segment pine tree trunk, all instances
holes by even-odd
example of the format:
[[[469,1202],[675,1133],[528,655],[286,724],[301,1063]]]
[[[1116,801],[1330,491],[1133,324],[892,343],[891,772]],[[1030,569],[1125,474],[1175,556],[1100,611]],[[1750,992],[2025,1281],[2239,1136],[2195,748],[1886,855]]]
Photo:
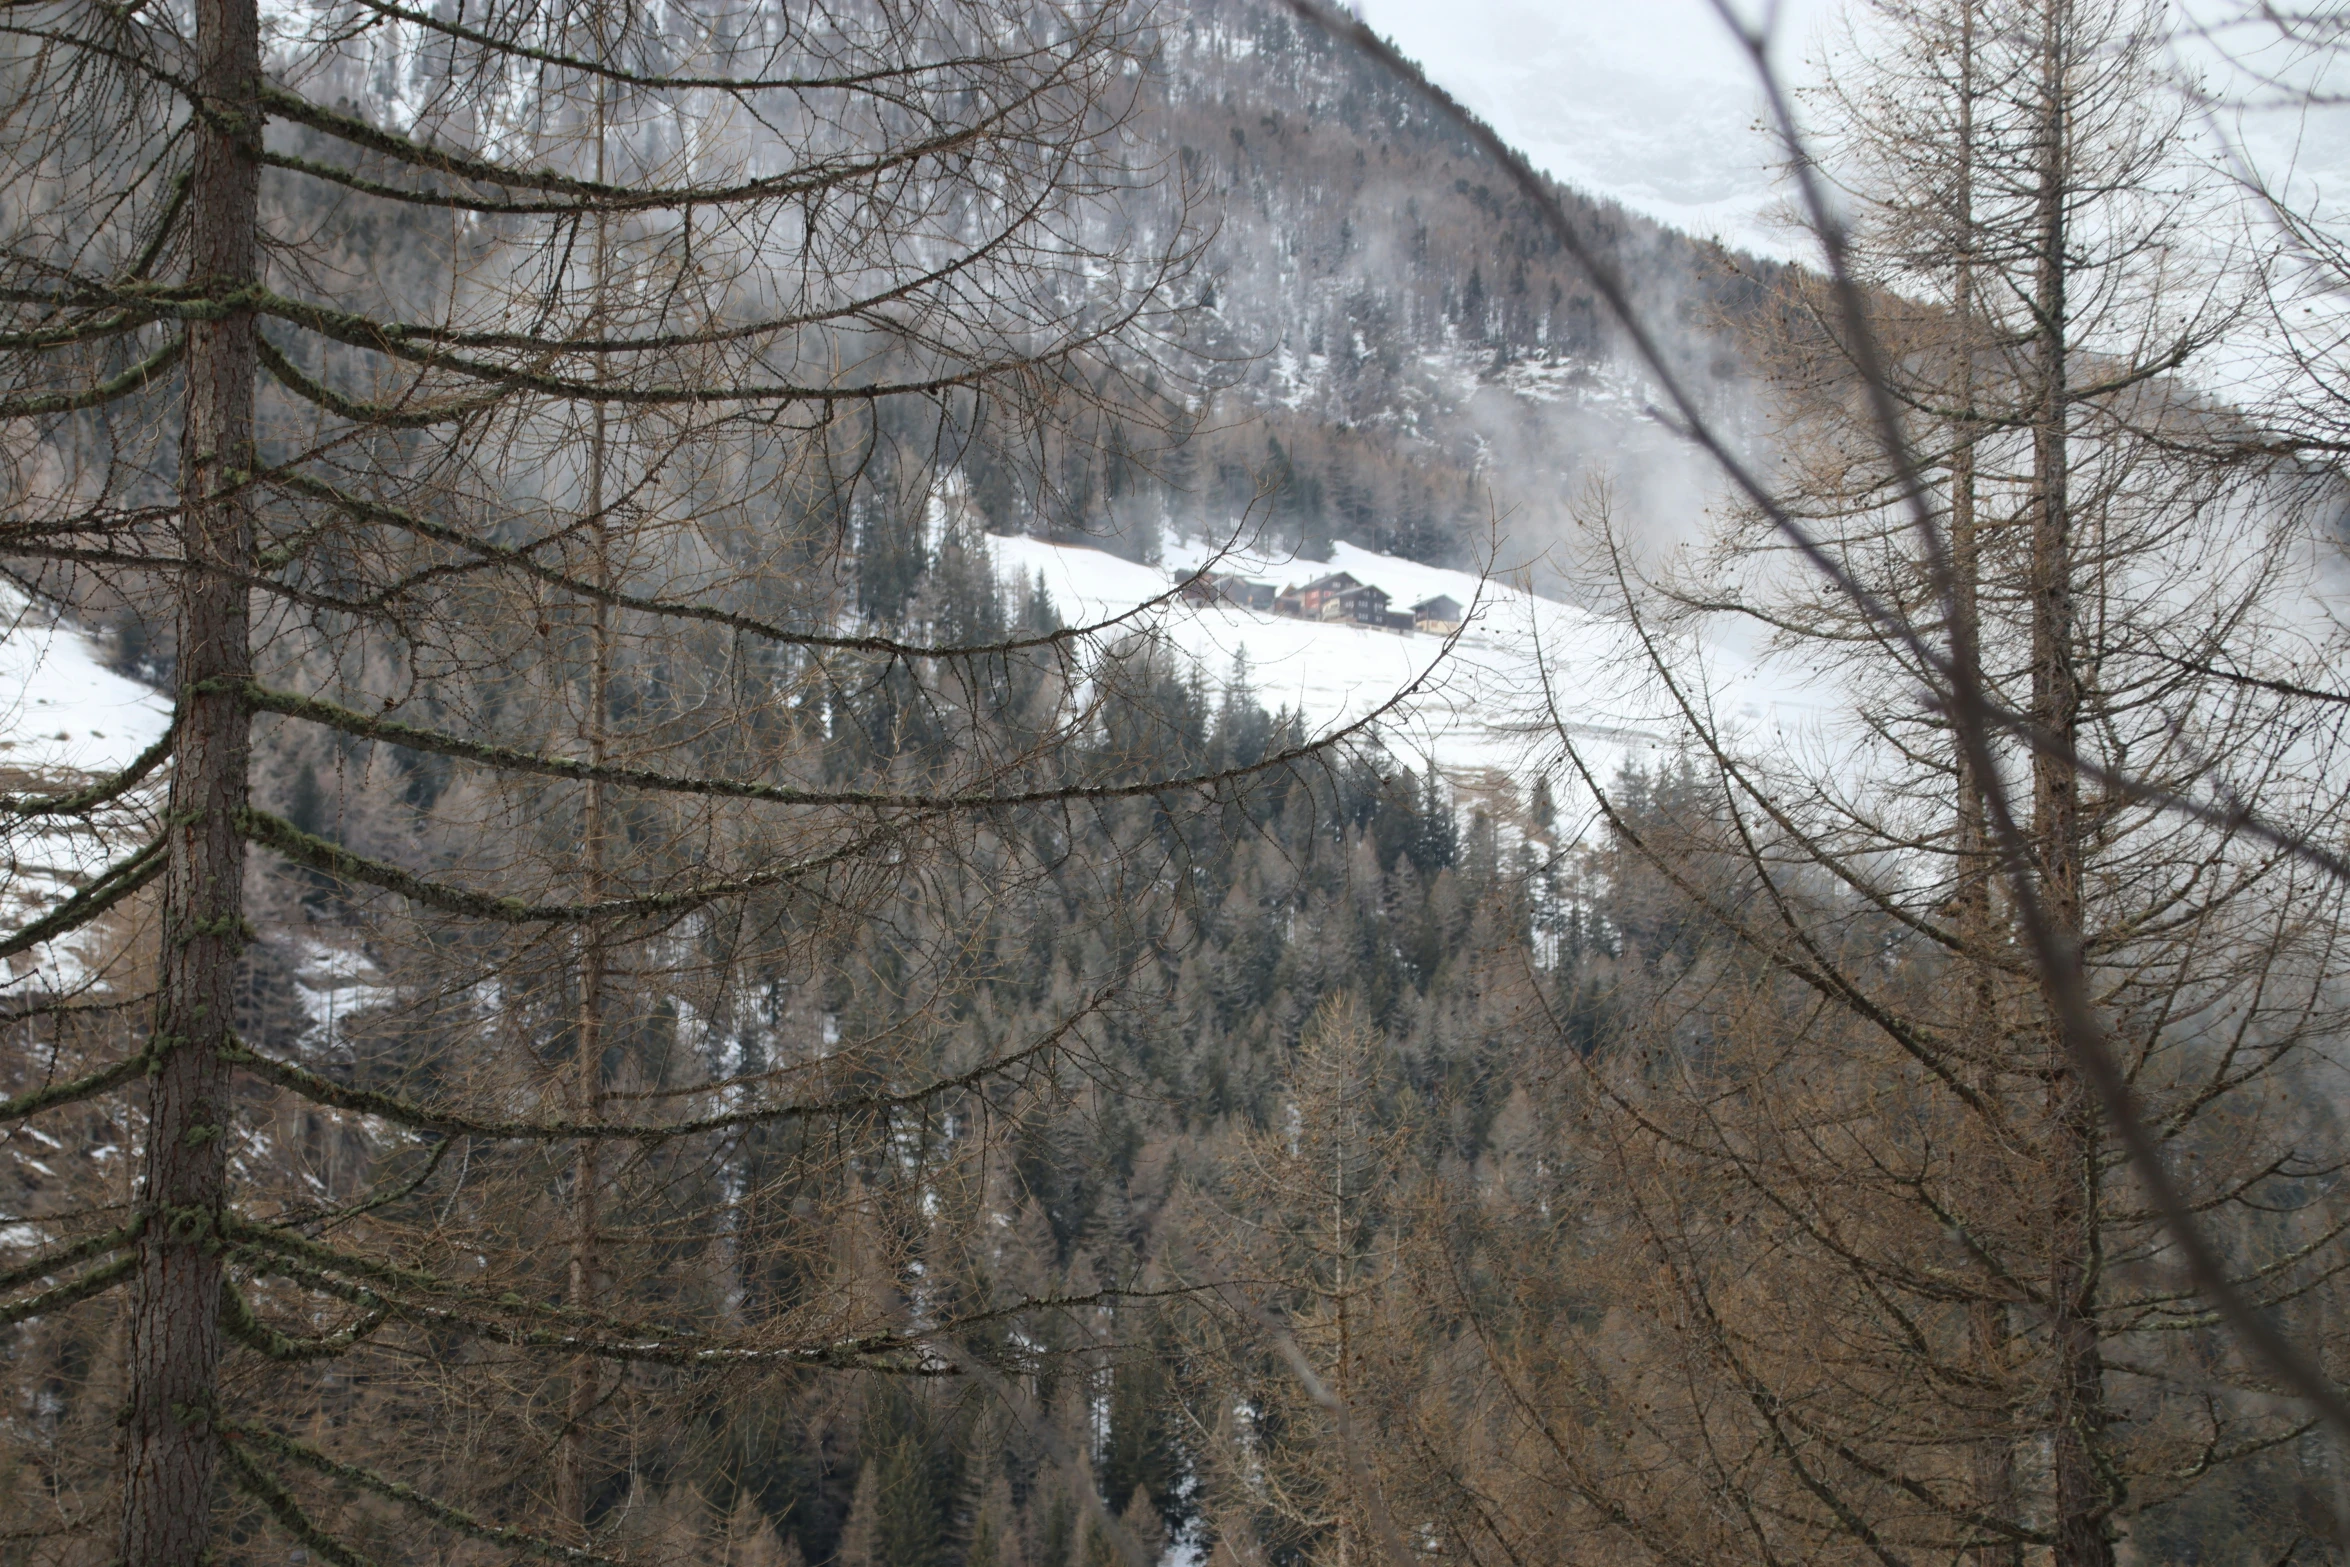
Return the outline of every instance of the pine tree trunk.
[[[607,1048],[606,1011],[610,953],[601,928],[588,926],[579,967],[579,1004],[571,1113],[584,1123],[602,1119],[605,1058]],[[605,1388],[597,1361],[582,1355],[572,1362],[556,1502],[564,1538],[584,1544],[589,1536],[590,1486],[590,1426]],[[598,1143],[581,1138],[575,1152],[572,1195],[573,1240],[566,1299],[575,1310],[592,1310],[598,1304],[601,1165]],[[609,607],[599,599],[593,606],[593,638],[584,740],[588,762],[599,767],[608,761],[612,644]],[[583,816],[584,894],[595,903],[608,896],[608,797],[604,783],[586,784]],[[589,508],[594,517],[595,582],[607,591],[612,586],[610,530],[602,518],[607,440],[606,414],[600,406],[594,411],[590,448]],[[600,242],[596,264],[604,263]]]
[[[2080,688],[2076,667],[2068,443],[2068,199],[2071,193],[2068,63],[2070,0],[2046,0],[2041,44],[2043,93],[2036,247],[2036,367],[2032,536],[2032,716],[2046,740],[2034,753],[2033,842],[2041,907],[2068,972],[2042,975],[2048,1058],[2046,1094],[2052,1457],[2057,1567],[2111,1567],[2110,1496],[2096,1457],[2106,1423],[2100,1346],[2094,1312],[2100,1270],[2096,1160],[2099,1130],[2094,1106],[2058,1024],[2060,987],[2082,985],[2082,864],[2078,768],[2072,756],[2079,726]]]
[[[215,1234],[224,1199],[229,1104],[227,1055],[243,943],[243,846],[236,819],[246,800],[249,723],[241,688],[250,671],[247,577],[254,563],[254,525],[244,496],[221,494],[253,466],[254,318],[250,308],[232,308],[216,319],[189,321],[181,482],[183,571],[178,644],[178,738],[166,829],[170,841],[161,904],[161,962],[140,1204],[146,1218],[130,1308],[119,1555],[121,1567],[196,1567],[208,1556],[216,1447],[211,1425],[221,1340],[218,1318],[222,1272]],[[190,129],[195,150],[188,208],[191,280],[216,300],[250,286],[258,276],[259,28],[255,0],[197,0],[195,81],[201,108]]]
[[[572,1363],[559,1471],[557,1507],[563,1537],[583,1545],[590,1536],[590,1425],[604,1391],[600,1367],[591,1356],[579,1356]],[[574,1064],[573,1114],[584,1123],[600,1119],[603,1113],[606,990],[611,956],[600,927],[586,926],[579,970],[578,1056]],[[567,1293],[567,1304],[585,1312],[598,1302],[601,1166],[599,1144],[582,1138],[575,1151],[572,1198],[574,1234]],[[600,768],[608,759],[613,642],[610,606],[601,597],[593,602],[591,655],[582,742],[587,761]],[[605,486],[610,434],[606,409],[600,403],[592,409],[589,437],[587,502],[594,553],[592,577],[601,591],[613,588],[612,547]],[[603,782],[589,782],[583,800],[584,895],[591,904],[608,896],[608,794]],[[609,224],[597,217],[592,257],[600,322],[610,265]],[[594,171],[599,182],[606,178],[604,93],[601,84],[596,90]],[[601,55],[604,15],[598,8],[596,46]]]
[[[1950,642],[1953,661],[1981,676],[1981,551],[1977,450],[1984,429],[1975,414],[1984,331],[1978,306],[1976,184],[1978,5],[1974,0],[1959,5],[1958,113],[1953,210],[1957,230],[1953,301],[1959,415],[1950,434]],[[1991,902],[1993,859],[1985,783],[1962,746],[1955,755],[1955,919],[1964,967],[1963,1036],[1974,1086],[1996,1115],[2006,1096],[2004,1064],[1998,1060],[1998,999],[1994,950],[1998,943]],[[2014,1438],[2003,1419],[1979,1445],[1975,1460],[1978,1508],[1994,1518],[2015,1518],[2018,1491]],[[2000,1300],[1987,1296],[1971,1303],[1968,1320],[1976,1369],[1994,1387],[2009,1380],[2009,1310]],[[2022,1567],[2022,1545],[2011,1537],[1985,1540],[1972,1554],[1976,1567]],[[1985,1193],[1997,1189],[2000,1127],[1980,1126],[1978,1178]]]

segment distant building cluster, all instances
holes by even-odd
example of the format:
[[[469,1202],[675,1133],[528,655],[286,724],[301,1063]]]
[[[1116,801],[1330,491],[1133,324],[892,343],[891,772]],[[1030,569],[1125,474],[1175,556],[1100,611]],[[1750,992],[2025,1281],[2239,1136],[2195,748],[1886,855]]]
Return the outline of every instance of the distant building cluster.
[[[1465,609],[1455,598],[1441,594],[1419,601],[1403,611],[1391,609],[1392,597],[1384,590],[1340,571],[1297,586],[1276,587],[1234,574],[1204,573],[1185,585],[1184,597],[1197,603],[1220,603],[1299,619],[1346,623],[1391,630],[1451,634],[1459,629]]]

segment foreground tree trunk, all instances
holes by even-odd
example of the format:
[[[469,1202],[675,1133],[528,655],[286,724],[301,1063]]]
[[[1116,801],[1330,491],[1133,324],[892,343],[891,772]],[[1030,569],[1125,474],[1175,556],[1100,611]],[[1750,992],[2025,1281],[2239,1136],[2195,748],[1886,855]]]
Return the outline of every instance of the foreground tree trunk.
[[[67,1110],[150,1078],[136,1235],[111,1203],[75,1215],[54,1252],[0,1274],[0,1327],[134,1285],[117,1443],[121,1567],[198,1567],[221,1485],[247,1496],[235,1548],[258,1553],[256,1527],[333,1558],[355,1486],[398,1508],[403,1527],[560,1556],[658,1430],[715,1436],[778,1371],[931,1373],[941,1324],[910,1324],[881,1281],[937,1244],[930,1223],[893,1224],[842,1274],[805,1266],[871,1205],[848,1184],[870,1148],[908,1205],[983,1081],[1038,1082],[1127,979],[1121,942],[1162,915],[1121,869],[1070,1005],[977,1038],[960,999],[995,983],[965,940],[1065,889],[1071,844],[1005,828],[1007,809],[1163,799],[1170,791],[1095,737],[1127,633],[1119,623],[1010,634],[991,581],[940,578],[973,633],[839,636],[843,545],[868,512],[895,529],[951,499],[973,451],[1007,473],[1099,431],[1181,433],[1164,376],[1207,383],[1170,328],[1202,235],[1175,209],[1139,244],[1127,210],[1155,187],[1127,155],[1152,30],[1131,0],[1042,0],[1009,29],[988,0],[877,0],[735,27],[733,9],[598,0],[464,13],[295,5],[272,30],[265,86],[256,0],[194,0],[166,22],[58,6],[5,88],[0,150],[44,195],[0,214],[0,290],[20,329],[0,334],[9,559],[48,562],[59,602],[102,588],[138,614],[175,595],[176,767],[167,826],[0,953],[75,934],[164,877],[148,1047],[10,1100],[10,1116]],[[437,759],[376,859],[341,815],[315,815],[314,759],[390,772]],[[282,1007],[310,935],[383,984],[323,1025]],[[763,997],[824,995],[842,974],[859,1023],[799,1049],[779,1008],[734,1039],[708,1025]],[[1344,739],[1329,736],[1168,783],[1215,811]],[[739,1137],[821,1124],[840,1132],[749,1188],[708,1172]],[[436,86],[382,125],[343,90],[411,65]],[[98,788],[4,803],[40,815],[125,797],[165,750]],[[741,1292],[700,1288],[699,1250],[719,1235],[751,1251]],[[263,106],[305,149],[272,167],[262,231]],[[668,1014],[631,1005],[644,952],[659,957]],[[614,510],[579,482],[587,415]],[[295,940],[248,964],[247,912]],[[1160,852],[1107,816],[1105,858]],[[295,874],[244,887],[248,843]],[[232,1108],[273,1125],[229,1150]],[[332,1388],[338,1419],[286,1434]],[[568,724],[592,653],[587,733]],[[1099,699],[1059,700],[1077,670]],[[176,462],[177,504],[151,504]]]
[[[235,490],[254,463],[255,330],[252,309],[235,304],[213,319],[189,322],[181,464],[183,574],[180,592],[178,761],[171,786],[161,913],[162,967],[151,1049],[149,1115],[140,1208],[144,1221],[130,1314],[119,1558],[124,1567],[195,1567],[210,1554],[209,1512],[217,1455],[212,1423],[221,1346],[218,1226],[223,1210],[229,1113],[227,1056],[234,1022],[235,982],[245,932],[240,814],[245,807],[250,723],[242,688],[250,673],[247,577],[254,567],[251,504]],[[260,136],[258,15],[253,0],[198,0],[196,149],[190,189],[191,284],[213,300],[232,299],[258,279],[256,229]]]
[[[2055,1558],[2060,1567],[2107,1567],[2114,1560],[2108,1524],[2114,1500],[2097,1454],[2107,1422],[2096,1304],[2099,1281],[2098,1112],[2073,1062],[2059,1022],[2061,987],[2082,985],[2082,854],[2078,767],[2073,757],[2082,707],[2074,628],[2075,576],[2069,494],[2068,202],[2074,199],[2068,88],[2070,0],[2048,0],[2041,19],[2042,123],[2040,127],[2034,352],[2038,377],[2033,453],[2034,504],[2031,511],[2032,717],[2048,740],[2033,756],[2033,835],[2039,898],[2069,972],[2041,974],[2048,1054],[2046,1150],[2049,1254],[2048,1293],[2054,1380],[2049,1418],[2053,1470]]]
[[[1981,604],[1983,562],[1976,449],[1988,432],[1974,415],[1980,393],[1978,370],[1988,346],[1984,315],[1978,306],[1976,184],[1978,69],[1978,0],[1961,0],[1956,17],[1958,59],[1954,74],[1952,321],[1957,414],[1949,430],[1948,503],[1952,658],[1959,668],[1982,669]],[[1990,957],[1997,939],[1991,891],[1995,867],[1985,784],[1961,746],[1954,751],[1954,925],[1959,937],[1964,988],[1960,1031],[1973,1085],[1991,1110],[1987,1124],[1971,1122],[1979,1178],[1988,1190],[2001,1176],[1994,1129],[2006,1119],[2008,1086],[2000,1061],[1999,978]],[[1976,1454],[1977,1505],[1988,1517],[2011,1518],[2017,1515],[2017,1463],[2010,1420],[1998,1420]],[[1987,1293],[1969,1305],[1970,1348],[1978,1374],[1994,1387],[2011,1383],[2009,1308]],[[1977,1567],[2023,1567],[2021,1541],[1994,1537],[1979,1544],[1972,1555]]]

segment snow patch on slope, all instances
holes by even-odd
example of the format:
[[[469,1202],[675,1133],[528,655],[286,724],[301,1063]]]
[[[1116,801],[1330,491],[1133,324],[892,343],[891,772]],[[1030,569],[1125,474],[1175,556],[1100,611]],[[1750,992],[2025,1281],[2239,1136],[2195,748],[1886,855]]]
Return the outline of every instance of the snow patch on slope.
[[[22,596],[0,588],[0,768],[49,776],[104,773],[120,768],[160,737],[169,722],[169,704],[152,688],[107,669],[93,640],[74,627],[47,622]]]
[[[80,787],[124,766],[160,738],[169,724],[169,706],[158,692],[106,669],[97,645],[86,633],[43,615],[22,596],[0,588],[0,793],[53,792]],[[146,836],[146,820],[162,795],[160,771],[132,795],[91,815],[0,821],[0,929],[18,929],[48,912]],[[70,935],[21,955],[14,980],[0,969],[0,991],[19,992],[29,985],[52,990],[71,989],[87,976],[80,942]]]
[[[1065,623],[1088,626],[1133,611],[1203,567],[1285,587],[1339,571],[1387,591],[1396,610],[1442,594],[1472,608],[1459,638],[1291,618],[1220,603],[1168,602],[1126,623],[1162,636],[1211,679],[1226,680],[1244,657],[1250,683],[1266,707],[1293,709],[1321,734],[1361,720],[1408,692],[1379,725],[1389,749],[1404,761],[1426,761],[1460,780],[1496,772],[1522,781],[1543,774],[1564,781],[1563,742],[1568,739],[1603,778],[1628,761],[1651,762],[1675,750],[1681,730],[1668,697],[1647,679],[1627,626],[1496,578],[1414,562],[1339,542],[1326,563],[1241,550],[1222,554],[1197,540],[1171,543],[1162,566],[1141,565],[1098,550],[1018,536],[989,535],[997,572],[1005,582],[1042,582]],[[1712,709],[1746,745],[1776,750],[1817,726],[1833,705],[1796,672],[1745,657],[1726,645],[1695,648],[1696,668]]]
[[[352,1015],[394,1004],[398,991],[384,983],[373,962],[362,952],[304,937],[298,945],[303,960],[295,981],[297,999],[309,1022],[301,1040],[303,1054],[315,1060],[321,1056],[340,1062],[350,1059],[343,1026]]]

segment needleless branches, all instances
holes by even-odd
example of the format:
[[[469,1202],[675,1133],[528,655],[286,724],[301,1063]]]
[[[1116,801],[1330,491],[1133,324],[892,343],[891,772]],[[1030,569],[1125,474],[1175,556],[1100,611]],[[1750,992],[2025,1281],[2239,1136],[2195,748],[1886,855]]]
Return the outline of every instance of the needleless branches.
[[[912,516],[945,567],[970,558],[969,456],[1024,471],[1038,509],[1064,504],[1044,452],[1149,453],[1213,369],[1187,350],[1187,277],[1203,235],[1126,131],[1150,35],[1125,2],[644,6],[612,0],[461,7],[196,0],[130,10],[32,2],[0,12],[1,553],[24,588],[70,605],[108,596],[157,624],[175,701],[167,800],[110,870],[9,945],[30,952],[153,893],[154,1010],[81,1067],[10,1098],[10,1116],[57,1115],[142,1083],[137,1193],[44,1211],[36,1228],[65,1238],[7,1275],[9,1320],[45,1316],[130,1284],[114,1556],[129,1567],[194,1567],[213,1551],[216,1480],[252,1499],[247,1521],[344,1563],[362,1559],[338,1520],[362,1493],[419,1527],[583,1561],[646,1430],[689,1429],[720,1374],[948,1370],[931,1341],[1003,1342],[1016,1313],[1088,1303],[951,1299],[937,1280],[918,1326],[900,1308],[1003,1100],[1054,1086],[1167,918],[1180,851],[1158,825],[1314,762],[1345,735],[1305,738],[1248,767],[1170,775],[1107,724],[1150,652],[986,594],[916,606],[913,629],[857,621],[848,541]],[[994,944],[1042,897],[1092,910],[1056,1024],[1007,1035],[981,1006]],[[248,990],[264,917],[381,976],[379,1005],[276,1039]],[[6,803],[23,820],[80,812],[142,786],[162,748],[113,779]],[[328,1401],[349,1449],[289,1445],[272,1420]],[[361,782],[322,806],[316,774]],[[410,1463],[470,1498],[396,1477]]]

